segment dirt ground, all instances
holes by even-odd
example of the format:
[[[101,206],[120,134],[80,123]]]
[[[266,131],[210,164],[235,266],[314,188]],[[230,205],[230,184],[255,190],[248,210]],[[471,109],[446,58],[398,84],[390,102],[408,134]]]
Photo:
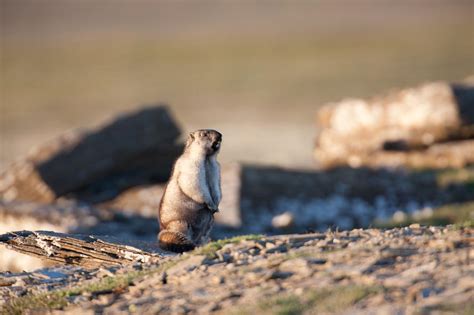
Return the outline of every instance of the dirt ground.
[[[265,237],[255,235],[218,241],[187,254],[165,259],[158,265],[138,265],[133,268],[104,268],[93,270],[84,270],[76,267],[45,269],[30,273],[0,275],[0,305],[5,302],[0,312],[7,314],[19,314],[30,311],[59,310],[53,314],[119,314],[126,313],[149,314],[342,314],[472,314],[474,296],[472,258],[472,229],[453,226],[444,228],[413,226],[382,231],[376,229]]]

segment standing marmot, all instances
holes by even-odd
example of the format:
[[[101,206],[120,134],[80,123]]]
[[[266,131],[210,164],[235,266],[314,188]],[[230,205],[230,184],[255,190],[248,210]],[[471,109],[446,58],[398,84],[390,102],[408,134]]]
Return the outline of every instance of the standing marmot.
[[[177,159],[160,204],[159,211],[160,232],[158,236],[160,247],[164,249],[179,252],[188,251],[199,245],[204,244],[209,241],[209,234],[214,221],[213,215],[217,211],[221,199],[220,176],[220,166],[216,159],[219,151],[222,138],[221,134],[215,130],[205,129],[195,131],[189,134],[183,154]]]

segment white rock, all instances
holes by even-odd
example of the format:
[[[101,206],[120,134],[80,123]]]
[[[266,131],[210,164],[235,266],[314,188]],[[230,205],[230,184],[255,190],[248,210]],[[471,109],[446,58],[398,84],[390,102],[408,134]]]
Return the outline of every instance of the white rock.
[[[395,222],[401,222],[405,220],[406,220],[407,216],[403,211],[397,210],[399,211],[396,211],[393,215],[393,217],[392,217]]]
[[[273,216],[272,222],[272,226],[275,228],[286,228],[291,226],[294,222],[294,217],[292,213],[288,212],[285,212],[281,214],[274,217]]]

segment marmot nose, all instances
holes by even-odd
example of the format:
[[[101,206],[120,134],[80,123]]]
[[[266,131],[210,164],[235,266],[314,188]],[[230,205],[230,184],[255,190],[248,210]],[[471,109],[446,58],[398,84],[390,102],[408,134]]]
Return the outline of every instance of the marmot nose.
[[[212,143],[212,147],[215,151],[216,150],[220,147],[220,140],[217,140]]]
[[[214,133],[211,135],[210,134],[210,139],[214,142],[221,142],[222,140],[222,135],[220,133],[216,132]]]

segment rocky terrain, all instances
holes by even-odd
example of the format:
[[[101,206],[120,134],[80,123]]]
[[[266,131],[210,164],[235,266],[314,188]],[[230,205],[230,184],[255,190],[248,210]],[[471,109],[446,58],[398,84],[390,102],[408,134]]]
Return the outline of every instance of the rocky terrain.
[[[121,313],[154,314],[214,313],[219,314],[323,314],[327,313],[350,314],[472,314],[474,307],[474,272],[473,263],[474,229],[459,226],[427,227],[414,224],[408,227],[384,230],[374,229],[271,236],[250,235],[221,240],[182,255],[165,255],[158,262],[90,269],[78,267],[65,267],[45,269],[30,273],[3,273],[0,278],[1,314],[20,314],[30,312],[45,312],[83,314],[117,314]]]
[[[314,153],[320,167],[301,169],[233,162],[222,164],[222,185],[223,197],[211,236],[215,242],[180,256],[157,248],[157,210],[171,166],[183,147],[179,125],[165,106],[151,106],[138,111],[125,113],[86,130],[73,130],[35,148],[0,174],[0,314],[38,313],[117,314],[127,313],[148,314],[218,313],[223,314],[386,314],[472,314],[474,310],[474,271],[472,267],[474,223],[474,90],[472,80],[457,84],[434,82],[367,100],[349,100],[327,105],[318,113],[318,134]]]

